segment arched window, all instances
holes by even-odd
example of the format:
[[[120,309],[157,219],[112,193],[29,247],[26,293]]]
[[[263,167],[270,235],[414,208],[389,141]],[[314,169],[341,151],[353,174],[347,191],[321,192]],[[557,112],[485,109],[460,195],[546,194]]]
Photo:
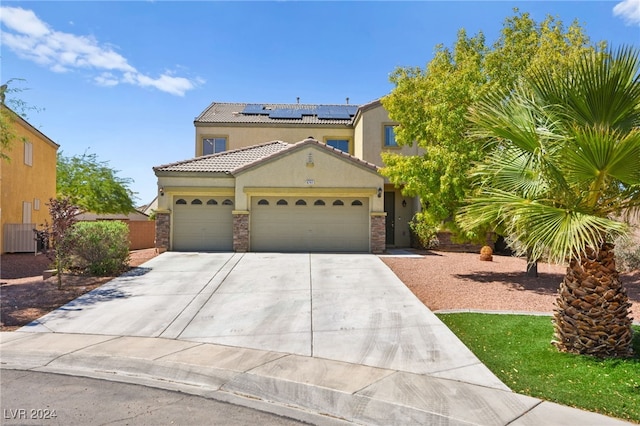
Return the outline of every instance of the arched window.
[[[335,200],[333,203],[334,206],[343,206],[344,204],[344,202],[340,200]]]
[[[195,199],[191,201],[191,204],[194,205],[202,205],[202,201],[199,199]]]
[[[176,199],[176,205],[185,205],[187,204],[186,200],[182,199],[178,199],[177,201]]]
[[[210,199],[207,201],[207,205],[216,205],[219,203],[214,199]]]
[[[269,204],[268,200],[264,199],[260,199],[262,200],[259,200],[257,204],[260,205],[269,205]]]
[[[322,200],[316,200],[314,203],[315,206],[324,206],[325,204],[326,203]]]
[[[302,206],[306,206],[307,204],[306,200],[300,199],[296,201],[295,205]]]
[[[361,206],[364,204],[359,200],[355,200],[350,204],[353,206]]]
[[[222,203],[222,205],[233,205],[233,202],[229,199],[225,199]]]
[[[282,199],[281,199],[277,201],[277,205],[288,205],[288,202],[286,200]]]

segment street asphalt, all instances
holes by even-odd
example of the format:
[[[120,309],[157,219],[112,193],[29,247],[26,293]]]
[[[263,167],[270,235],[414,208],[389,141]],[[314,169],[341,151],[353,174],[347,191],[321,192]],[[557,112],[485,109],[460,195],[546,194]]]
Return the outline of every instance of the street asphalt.
[[[1,370],[1,393],[0,408],[2,412],[1,425],[53,425],[75,426],[98,425],[182,425],[187,423],[191,425],[259,425],[288,426],[301,425],[305,423],[249,408],[183,393],[125,383],[90,378],[20,370]]]
[[[314,424],[369,424],[392,425],[422,424],[461,425],[620,425],[626,422],[513,393],[474,356],[440,320],[420,302],[377,256],[366,254],[190,253],[166,252],[126,274],[81,297],[15,332],[0,334],[1,368],[63,374],[134,384],[197,395]],[[200,424],[185,416],[182,424]]]

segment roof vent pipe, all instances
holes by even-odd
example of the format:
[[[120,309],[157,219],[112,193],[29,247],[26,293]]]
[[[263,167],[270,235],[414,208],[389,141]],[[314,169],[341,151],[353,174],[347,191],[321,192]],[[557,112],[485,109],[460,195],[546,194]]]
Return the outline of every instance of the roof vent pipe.
[[[295,98],[297,99],[297,102],[299,105],[300,101],[300,97]]]
[[[346,103],[348,106],[349,102],[349,97],[346,97]]]

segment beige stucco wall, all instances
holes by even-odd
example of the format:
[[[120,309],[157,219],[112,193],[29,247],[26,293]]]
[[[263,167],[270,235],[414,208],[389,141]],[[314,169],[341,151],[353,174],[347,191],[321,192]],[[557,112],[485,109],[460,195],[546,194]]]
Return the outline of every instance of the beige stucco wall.
[[[174,196],[209,195],[213,196],[218,195],[222,195],[233,196],[234,192],[235,180],[232,176],[221,176],[217,175],[211,176],[184,175],[164,175],[158,176],[158,186],[159,190],[157,202],[157,211],[171,211]],[[162,187],[162,192],[159,191]]]
[[[279,140],[290,143],[295,143],[308,138],[312,137],[317,140],[324,142],[326,138],[339,138],[350,139],[353,147],[353,129],[345,126],[336,126],[318,127],[300,126],[290,127],[284,126],[272,127],[264,125],[257,127],[245,124],[229,126],[218,125],[214,126],[205,126],[199,123],[196,127],[195,155],[198,156],[202,155],[202,142],[203,138],[217,137],[226,137],[228,142],[227,150],[234,149]]]
[[[386,148],[383,146],[384,142],[384,125],[398,124],[390,119],[387,112],[381,104],[367,109],[358,117],[355,123],[354,136],[354,155],[366,161],[380,166],[384,165],[381,156],[381,152],[386,151],[404,155],[419,155],[424,152],[416,146],[405,146],[398,148]]]
[[[12,128],[15,135],[11,150],[7,152],[10,160],[0,159],[0,216],[1,220],[0,235],[0,251],[3,251],[3,241],[4,225],[8,223],[20,225],[23,221],[23,202],[31,202],[31,222],[37,226],[50,221],[47,203],[56,196],[56,169],[58,145],[29,124],[20,118],[15,118],[12,122]],[[27,165],[24,160],[25,148],[25,141],[32,143],[32,166]],[[7,110],[3,109],[2,114],[10,114]]]
[[[352,161],[342,158],[317,146],[309,145],[236,175],[236,210],[249,210],[251,195],[277,195],[316,194],[320,196],[344,197],[351,196],[367,196],[370,201],[370,208],[372,212],[382,212],[384,208],[383,199],[377,197],[377,189],[383,187],[383,178],[372,170],[357,166]],[[310,158],[314,166],[308,165]]]

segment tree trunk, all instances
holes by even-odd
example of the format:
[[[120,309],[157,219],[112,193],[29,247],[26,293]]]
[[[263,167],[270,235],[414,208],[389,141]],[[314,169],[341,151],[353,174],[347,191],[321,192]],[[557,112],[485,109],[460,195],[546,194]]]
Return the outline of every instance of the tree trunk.
[[[526,275],[528,277],[538,278],[538,259],[534,260],[530,259],[532,255],[530,250],[528,250],[526,254],[527,258]]]
[[[628,357],[633,356],[631,320],[628,314],[630,306],[626,292],[619,279],[619,275],[616,269],[613,244],[604,243],[598,252],[588,247],[579,259],[572,259],[560,287],[554,314],[555,341],[551,341],[560,351],[591,355],[602,358],[613,357]]]

